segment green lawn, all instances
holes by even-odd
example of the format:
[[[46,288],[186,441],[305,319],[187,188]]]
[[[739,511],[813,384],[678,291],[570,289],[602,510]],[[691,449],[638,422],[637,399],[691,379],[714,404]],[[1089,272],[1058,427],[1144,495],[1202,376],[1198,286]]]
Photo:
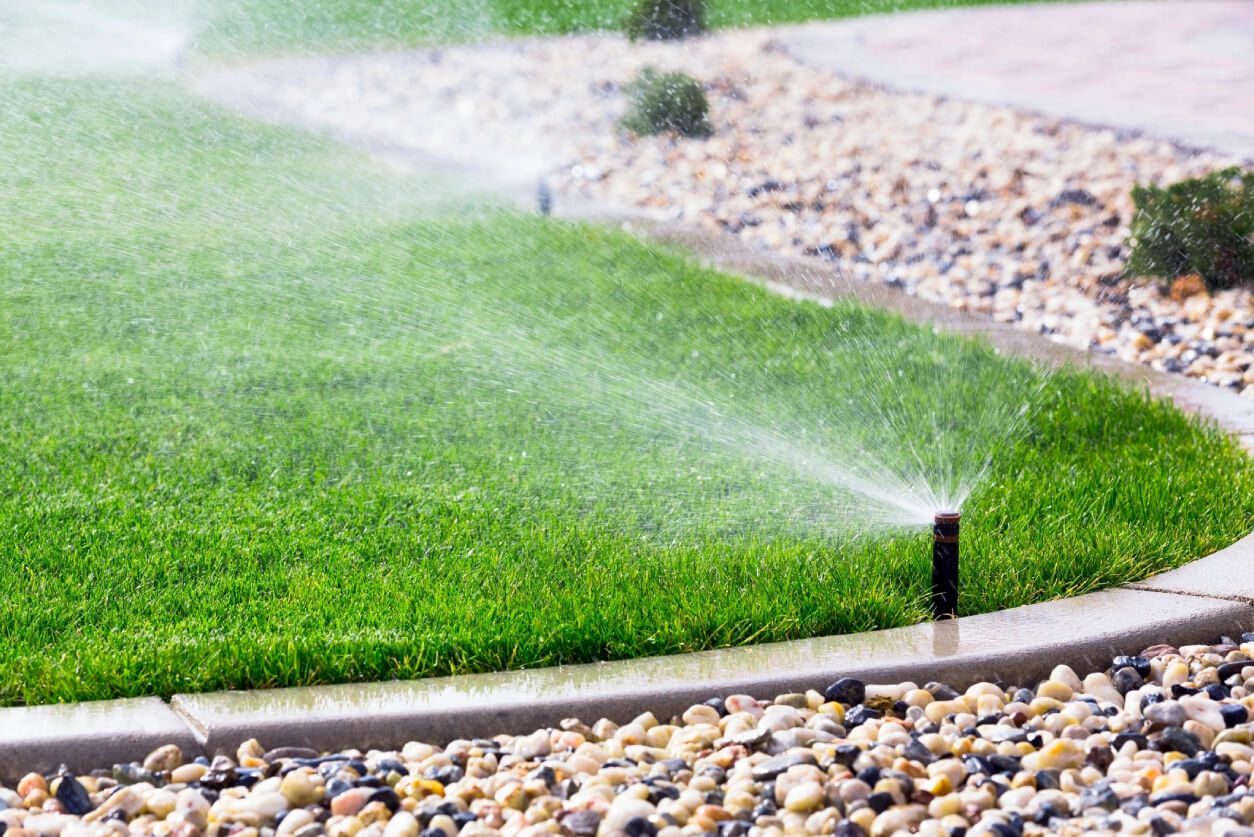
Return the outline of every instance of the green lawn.
[[[0,213],[0,672],[0,702],[13,703],[438,674],[654,654],[905,624],[925,618],[929,558],[925,531],[855,537],[836,510],[845,496],[795,455],[847,460],[846,439],[883,452],[884,463],[857,461],[866,470],[903,465],[912,449],[932,469],[994,455],[989,475],[966,506],[964,611],[981,611],[1094,589],[1175,565],[1244,535],[1254,518],[1254,471],[1233,443],[1167,407],[1087,374],[1041,375],[978,344],[930,333],[873,310],[792,303],[612,231],[514,214],[459,195],[444,182],[396,174],[325,141],[232,118],[164,82],[24,79],[0,86]],[[1017,434],[997,426],[1023,404],[1034,406]]]
[[[270,51],[295,52],[397,47],[435,41],[476,39],[502,33],[514,35],[561,34],[598,29],[618,29],[633,0],[426,0],[215,0],[198,5],[200,48],[210,53]],[[1007,0],[709,0],[707,19],[712,27],[777,24],[916,9],[995,4]],[[112,0],[116,2],[141,2],[145,0]]]

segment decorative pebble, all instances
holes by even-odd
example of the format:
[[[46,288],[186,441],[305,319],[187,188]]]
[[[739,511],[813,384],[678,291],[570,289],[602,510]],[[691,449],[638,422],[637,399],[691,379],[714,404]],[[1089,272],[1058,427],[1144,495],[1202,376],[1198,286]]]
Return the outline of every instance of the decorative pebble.
[[[849,677],[843,677],[827,686],[824,692],[825,700],[852,706],[863,702],[866,696],[866,686],[862,681]]]
[[[515,748],[515,755],[527,762],[551,754],[551,736],[547,730],[539,730],[534,733],[518,741]]]
[[[150,772],[169,772],[183,765],[183,753],[177,745],[170,744],[158,748],[150,753],[144,760],[142,764],[143,769]]]
[[[86,814],[95,807],[86,790],[76,777],[67,773],[59,778],[56,782],[55,798],[60,804],[65,813],[76,815]]]
[[[788,792],[785,802],[785,808],[789,811],[796,813],[803,813],[811,811],[818,807],[822,802],[824,797],[824,788],[818,781],[809,781],[798,785]]]
[[[1181,727],[1188,717],[1184,709],[1178,702],[1169,700],[1152,704],[1145,708],[1142,714],[1147,720],[1165,727]]]
[[[761,762],[752,769],[752,775],[755,781],[770,781],[797,765],[817,765],[816,757],[809,751],[795,751],[790,753],[767,759]]]
[[[296,768],[282,777],[279,790],[292,808],[301,808],[314,804],[320,800],[324,792],[323,788],[324,784],[319,775],[311,768]]]
[[[1242,674],[1230,643],[1177,649],[1167,646],[1112,661],[1112,670],[1083,676],[1060,666],[1035,690],[979,682],[961,693],[941,683],[866,684],[843,679],[819,692],[796,692],[766,703],[744,694],[690,707],[675,719],[645,714],[622,724],[603,719],[590,726],[574,719],[524,735],[452,741],[444,748],[413,741],[398,750],[320,754],[245,742],[233,758],[173,766],[172,752],[162,748],[143,760],[78,776],[26,774],[11,788],[0,787],[0,831],[7,837],[126,837],[149,833],[177,837],[441,837],[538,837],[543,834],[762,837],[809,833],[870,837],[897,835],[1025,837],[1045,833],[1244,833],[1254,827],[1254,795],[1247,794],[1254,762],[1254,730]],[[116,776],[151,778],[122,784]]]
[[[1112,682],[1117,691],[1122,695],[1127,695],[1127,693],[1138,689],[1144,684],[1144,680],[1141,674],[1134,668],[1130,666],[1124,666],[1115,671],[1112,678]]]
[[[640,820],[647,821],[655,812],[654,806],[645,800],[627,795],[621,795],[614,799],[604,819],[603,827],[611,832],[626,831],[634,820]]]

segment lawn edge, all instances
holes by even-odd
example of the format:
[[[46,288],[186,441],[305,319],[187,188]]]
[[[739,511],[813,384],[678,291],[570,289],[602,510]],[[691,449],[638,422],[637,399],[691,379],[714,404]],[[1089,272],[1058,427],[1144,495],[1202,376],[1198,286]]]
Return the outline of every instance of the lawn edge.
[[[838,676],[855,676],[870,682],[941,680],[961,687],[984,679],[1029,685],[1061,662],[1082,671],[1105,668],[1113,654],[1134,653],[1151,644],[1204,642],[1254,626],[1254,579],[1242,570],[1254,562],[1254,533],[1232,545],[1174,570],[1107,590],[939,623],[652,658],[415,680],[195,694],[0,709],[0,780],[11,781],[29,770],[49,772],[63,764],[76,771],[139,758],[162,744],[177,743],[187,756],[229,754],[243,741],[257,736],[267,746],[291,745],[333,750],[345,747],[397,748],[411,739],[436,742],[555,726],[564,717],[628,719],[646,710],[664,718],[711,696],[744,693],[762,697],[823,686]],[[702,261],[787,296],[829,306],[840,300],[856,301],[893,311],[909,321],[986,339],[1005,354],[1093,369],[1119,378],[1204,419],[1236,437],[1247,451],[1254,451],[1254,404],[1216,387],[1109,357],[1071,349],[1036,335],[879,286],[847,280],[835,267],[798,258],[758,253],[737,240],[683,226],[576,207],[577,216],[620,228],[653,242],[682,247]]]

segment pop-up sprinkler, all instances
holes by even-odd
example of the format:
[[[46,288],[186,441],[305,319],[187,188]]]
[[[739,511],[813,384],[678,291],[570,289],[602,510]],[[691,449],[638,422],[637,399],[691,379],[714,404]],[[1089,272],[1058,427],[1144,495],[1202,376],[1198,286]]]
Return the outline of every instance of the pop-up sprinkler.
[[[934,517],[934,529],[931,602],[933,617],[938,620],[956,618],[958,607],[959,557],[959,524],[961,515],[957,512],[937,512]]]
[[[551,216],[553,205],[553,195],[547,180],[542,177],[538,180],[536,197],[537,201],[537,210],[541,216]]]

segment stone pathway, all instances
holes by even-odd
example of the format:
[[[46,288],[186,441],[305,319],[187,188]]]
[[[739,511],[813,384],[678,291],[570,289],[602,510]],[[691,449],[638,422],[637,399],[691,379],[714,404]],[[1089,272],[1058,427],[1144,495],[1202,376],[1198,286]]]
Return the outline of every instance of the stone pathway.
[[[1167,0],[1163,2],[1109,2],[1013,6],[912,13],[806,25],[786,31],[782,38],[793,55],[814,66],[897,88],[1007,105],[1089,123],[1136,130],[1254,160],[1254,3],[1247,0]]]

